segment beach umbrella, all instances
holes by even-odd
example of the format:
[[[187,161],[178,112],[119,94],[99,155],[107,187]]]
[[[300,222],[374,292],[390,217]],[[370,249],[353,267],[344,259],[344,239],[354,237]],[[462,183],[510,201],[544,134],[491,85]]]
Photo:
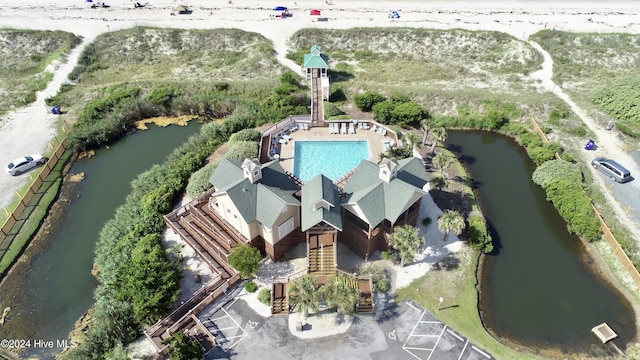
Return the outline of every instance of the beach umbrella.
[[[314,9],[310,10],[310,15],[315,16],[319,16],[321,15],[321,11],[317,9]]]
[[[187,11],[187,8],[186,7],[182,5],[180,5],[176,6],[173,10],[173,11],[178,12],[183,11]]]

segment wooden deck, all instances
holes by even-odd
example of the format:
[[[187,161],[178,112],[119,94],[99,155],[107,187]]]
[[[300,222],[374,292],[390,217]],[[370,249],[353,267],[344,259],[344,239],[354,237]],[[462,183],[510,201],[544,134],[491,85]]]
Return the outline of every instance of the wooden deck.
[[[213,188],[193,201],[165,216],[165,223],[194,249],[199,256],[208,264],[214,274],[214,278],[197,291],[188,299],[175,308],[172,312],[145,331],[145,335],[151,340],[159,354],[166,354],[167,346],[161,342],[176,332],[182,331],[199,341],[206,352],[215,346],[215,339],[199,321],[195,315],[219,298],[225,295],[230,288],[241,280],[239,274],[228,262],[227,258],[235,246],[249,241],[245,238],[222,219],[218,218],[206,205]]]

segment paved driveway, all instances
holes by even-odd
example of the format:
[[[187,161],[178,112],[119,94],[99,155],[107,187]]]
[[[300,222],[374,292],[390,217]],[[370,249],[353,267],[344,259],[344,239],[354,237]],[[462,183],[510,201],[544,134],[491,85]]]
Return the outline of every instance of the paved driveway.
[[[289,332],[288,316],[273,316],[265,319],[251,309],[244,301],[237,299],[219,309],[201,312],[198,317],[211,329],[220,345],[206,355],[204,359],[258,359],[262,360],[303,359],[364,359],[385,360],[392,359],[427,360],[494,359],[487,352],[477,348],[466,339],[413,303],[404,302],[387,308],[372,315],[357,315],[347,333],[315,339],[300,339]]]

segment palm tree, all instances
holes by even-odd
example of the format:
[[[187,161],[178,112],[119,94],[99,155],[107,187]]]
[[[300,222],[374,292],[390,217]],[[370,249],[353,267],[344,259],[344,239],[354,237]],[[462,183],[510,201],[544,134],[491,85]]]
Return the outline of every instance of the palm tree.
[[[432,163],[436,166],[442,171],[451,164],[452,160],[451,157],[446,155],[442,153],[438,153],[432,160]]]
[[[303,313],[303,316],[306,320],[310,308],[314,312],[319,310],[319,293],[315,278],[311,276],[305,276],[289,282],[289,287],[288,291],[290,304],[294,306],[299,305]]]
[[[433,123],[427,119],[423,119],[420,123],[421,129],[424,131],[422,141],[422,145],[426,145],[427,139],[429,135],[429,133],[433,128]]]
[[[438,142],[443,142],[445,141],[447,136],[446,129],[442,127],[437,127],[439,128],[435,128],[430,131],[430,136],[432,139],[432,143],[430,151],[431,154],[435,154],[435,152]]]
[[[400,266],[404,268],[405,261],[413,261],[415,255],[418,251],[419,247],[424,243],[424,238],[418,236],[418,228],[408,225],[400,226],[395,227],[394,232],[390,235],[389,244],[400,254],[401,260]]]
[[[341,275],[338,275],[321,288],[322,296],[326,303],[331,307],[337,307],[338,312],[344,314],[353,314],[355,309],[355,305],[358,300],[360,294],[357,285],[357,280],[348,278]]]
[[[436,175],[431,178],[430,183],[432,187],[438,190],[442,190],[447,185],[447,181],[443,176],[439,175]]]
[[[446,210],[443,214],[438,220],[438,227],[445,235],[443,239],[446,242],[449,232],[453,231],[456,235],[460,235],[465,226],[464,220],[462,216],[459,212],[452,210]]]
[[[405,134],[405,138],[410,149],[413,149],[414,146],[418,148],[422,148],[422,144],[423,143],[419,142],[419,136],[414,132],[408,132]]]

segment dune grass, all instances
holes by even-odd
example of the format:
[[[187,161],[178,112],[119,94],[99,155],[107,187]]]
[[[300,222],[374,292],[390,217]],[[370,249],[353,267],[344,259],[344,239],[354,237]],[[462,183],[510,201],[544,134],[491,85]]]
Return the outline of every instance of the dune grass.
[[[62,61],[72,48],[80,42],[80,38],[71,33],[59,31],[20,30],[0,29],[0,44],[4,50],[0,55],[0,76],[3,80],[0,84],[0,113],[4,113],[12,109],[28,105],[36,100],[36,92],[45,88],[54,76],[51,72],[46,71],[46,67],[57,60]]]

